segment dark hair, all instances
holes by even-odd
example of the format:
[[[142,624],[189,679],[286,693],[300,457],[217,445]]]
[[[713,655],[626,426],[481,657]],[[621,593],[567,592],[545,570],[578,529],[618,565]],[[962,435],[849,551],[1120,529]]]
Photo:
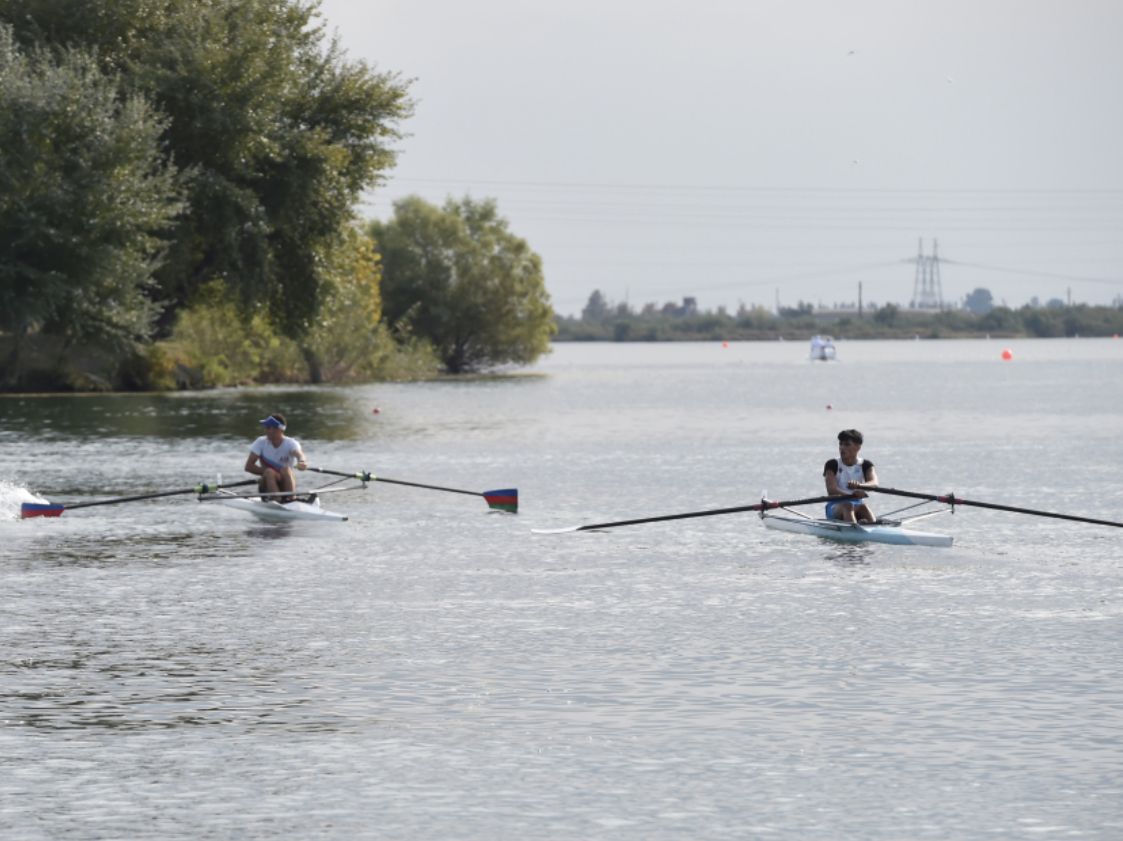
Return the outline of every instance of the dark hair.
[[[278,412],[271,413],[271,417],[278,421],[282,426],[287,426],[287,422],[285,417],[282,413]]]
[[[861,432],[856,429],[845,429],[838,433],[838,439],[840,442],[847,441],[852,441],[861,445],[863,442],[863,437]]]

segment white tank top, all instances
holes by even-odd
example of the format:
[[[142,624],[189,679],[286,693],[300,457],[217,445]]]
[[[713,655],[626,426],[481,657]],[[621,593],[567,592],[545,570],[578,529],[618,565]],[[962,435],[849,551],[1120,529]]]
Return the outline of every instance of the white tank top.
[[[841,490],[846,491],[851,481],[860,483],[865,481],[863,466],[863,461],[857,461],[854,465],[848,466],[843,463],[841,459],[837,461],[838,469],[838,485]]]
[[[872,468],[872,463],[867,460],[860,460],[851,466],[847,466],[839,459],[831,459],[824,465],[824,476],[833,467],[837,477],[837,484],[840,491],[848,494],[848,482],[852,481],[865,482],[865,474],[864,469],[867,464]]]

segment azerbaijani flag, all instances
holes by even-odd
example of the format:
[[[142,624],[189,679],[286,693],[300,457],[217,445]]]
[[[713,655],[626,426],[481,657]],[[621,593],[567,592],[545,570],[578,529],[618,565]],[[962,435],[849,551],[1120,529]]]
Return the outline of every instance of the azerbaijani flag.
[[[518,493],[517,489],[512,488],[508,489],[485,491],[482,495],[491,509],[500,510],[512,513],[517,513],[518,505]]]

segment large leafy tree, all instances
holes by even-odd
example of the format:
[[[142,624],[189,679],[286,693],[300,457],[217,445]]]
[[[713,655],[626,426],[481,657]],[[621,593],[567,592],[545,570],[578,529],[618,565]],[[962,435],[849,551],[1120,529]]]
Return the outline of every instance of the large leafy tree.
[[[168,158],[187,175],[187,207],[169,238],[169,258],[156,274],[165,327],[173,322],[176,311],[200,289],[216,280],[226,285],[245,312],[265,311],[280,328],[299,333],[310,327],[321,302],[331,250],[341,246],[355,199],[393,164],[399,122],[411,113],[407,82],[347,58],[319,23],[317,4],[288,0],[0,0],[0,21],[10,22],[24,43],[94,48],[105,71],[119,74],[122,90],[143,93],[169,118],[163,142]]]
[[[371,223],[370,231],[383,258],[383,317],[392,324],[403,325],[432,343],[448,372],[459,373],[511,362],[529,363],[546,351],[555,328],[551,304],[545,288],[541,260],[522,238],[512,234],[493,201],[450,200],[441,209],[416,196],[397,201],[391,221]]]
[[[180,208],[175,180],[159,149],[164,122],[140,95],[119,97],[116,80],[103,74],[89,54],[74,49],[54,53],[16,48],[10,28],[0,23],[0,328],[15,338],[5,369],[10,377],[17,373],[21,338],[35,329],[63,337],[65,341],[88,340],[123,346],[148,337],[158,309],[148,294],[163,245],[160,237]]]

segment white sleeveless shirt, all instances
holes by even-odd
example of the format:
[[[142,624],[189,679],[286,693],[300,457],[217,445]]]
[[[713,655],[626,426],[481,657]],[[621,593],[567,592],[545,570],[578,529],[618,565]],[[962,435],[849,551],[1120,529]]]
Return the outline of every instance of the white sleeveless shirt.
[[[857,461],[854,465],[848,466],[844,464],[841,460],[838,460],[838,486],[843,491],[847,490],[851,481],[860,483],[865,481],[865,479],[862,461]]]
[[[824,475],[833,462],[836,469],[838,488],[845,493],[848,489],[848,483],[852,481],[860,483],[866,481],[865,470],[866,465],[872,467],[872,463],[867,460],[859,460],[853,465],[847,466],[839,459],[830,459],[824,469]]]

